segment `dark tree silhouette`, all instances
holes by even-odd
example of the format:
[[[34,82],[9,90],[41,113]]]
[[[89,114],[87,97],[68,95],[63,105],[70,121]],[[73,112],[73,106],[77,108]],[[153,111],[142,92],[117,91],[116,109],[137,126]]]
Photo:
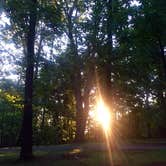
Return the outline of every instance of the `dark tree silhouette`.
[[[27,37],[27,55],[26,59],[27,63],[26,72],[25,84],[24,105],[24,111],[22,128],[21,135],[21,146],[20,159],[22,159],[24,160],[32,158],[32,116],[32,103],[33,85],[33,80],[34,62],[34,50],[35,36],[36,18],[36,10],[37,0],[31,0],[32,5],[33,3],[30,13],[29,23]]]

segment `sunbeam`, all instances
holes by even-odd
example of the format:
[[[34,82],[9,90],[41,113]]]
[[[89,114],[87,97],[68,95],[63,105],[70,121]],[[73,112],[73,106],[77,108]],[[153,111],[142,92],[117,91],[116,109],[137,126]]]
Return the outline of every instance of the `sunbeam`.
[[[102,127],[104,134],[106,144],[108,152],[109,157],[110,165],[113,166],[112,153],[112,148],[110,143],[111,135],[111,122],[112,124],[111,113],[109,107],[105,104],[101,96],[101,94],[97,100],[96,105],[96,111],[95,109],[96,115],[96,121],[99,122],[99,123]]]
[[[104,131],[109,132],[111,125],[111,116],[108,108],[104,103],[102,99],[101,98],[97,101],[96,108],[96,120],[101,124]]]

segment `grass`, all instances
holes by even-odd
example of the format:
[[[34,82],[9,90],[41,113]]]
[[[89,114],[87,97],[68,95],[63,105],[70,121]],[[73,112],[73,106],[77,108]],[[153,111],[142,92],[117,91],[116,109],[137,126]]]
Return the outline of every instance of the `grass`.
[[[45,150],[36,151],[35,154],[36,158],[32,161],[27,162],[25,163],[17,161],[18,156],[18,152],[0,152],[0,165],[5,166],[13,166],[11,165],[20,166],[110,166],[110,162],[109,157],[107,151],[99,150],[98,151],[87,149],[82,150],[81,148],[75,148],[75,149],[68,151],[63,151],[59,152],[55,151],[43,151]],[[112,162],[114,166],[166,166],[166,150],[164,149],[165,150],[141,151],[114,151],[112,154]]]
[[[166,139],[157,139],[154,138],[150,139],[126,139],[125,143],[130,143],[139,144],[143,144],[141,143],[146,144],[150,144],[151,142],[151,144],[155,143],[160,144],[166,144]]]

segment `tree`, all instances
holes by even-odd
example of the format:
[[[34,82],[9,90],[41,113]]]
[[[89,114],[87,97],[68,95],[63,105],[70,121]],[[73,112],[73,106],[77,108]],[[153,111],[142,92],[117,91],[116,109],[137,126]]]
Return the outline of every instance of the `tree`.
[[[43,35],[44,33],[47,34],[46,32],[50,28],[39,28],[39,36],[36,36],[37,34],[36,30],[37,26],[44,25],[48,27],[51,26],[57,31],[55,24],[57,25],[54,19],[50,15],[50,10],[54,14],[56,13],[59,17],[60,12],[56,10],[58,5],[55,3],[49,3],[45,1],[39,2],[36,0],[28,1],[30,2],[24,1],[17,1],[19,0],[12,1],[8,0],[10,1],[6,1],[6,12],[10,18],[11,24],[11,31],[14,37],[15,42],[23,47],[24,58],[23,58],[25,66],[22,66],[23,72],[26,67],[25,75],[25,79],[24,102],[24,113],[21,134],[21,149],[20,158],[24,160],[32,157],[32,116],[33,118],[32,109],[33,85],[33,79],[37,77],[38,72],[41,49],[43,38],[47,35]],[[35,56],[35,44],[38,45],[38,50]],[[34,63],[35,65],[35,76],[34,73]],[[59,23],[60,16],[58,19],[57,23]],[[52,21],[50,25],[50,19],[51,17]],[[35,40],[37,37],[37,41]]]
[[[33,86],[33,81],[34,63],[34,58],[35,52],[34,54],[35,36],[35,32],[37,16],[36,9],[37,11],[37,0],[32,0],[30,4],[31,4],[31,8],[29,16],[29,23],[27,31],[27,39],[26,43],[27,49],[27,55],[26,59],[27,63],[25,81],[24,108],[23,122],[22,126],[21,135],[21,146],[20,159],[26,160],[32,158],[32,111],[32,104]]]
[[[23,119],[21,133],[21,146],[20,159],[25,160],[32,158],[32,103],[33,87],[33,83],[34,61],[34,56],[35,52],[34,48],[35,42],[35,31],[37,19],[37,0],[32,0],[28,2],[24,1],[21,2],[16,0],[14,2],[12,1],[6,1],[6,10],[10,17],[11,22],[11,26],[13,29],[17,41],[21,41],[24,43],[22,43],[25,47],[23,48],[27,51],[25,52],[26,68],[25,81],[24,98],[24,106]],[[18,28],[15,27],[17,26]]]

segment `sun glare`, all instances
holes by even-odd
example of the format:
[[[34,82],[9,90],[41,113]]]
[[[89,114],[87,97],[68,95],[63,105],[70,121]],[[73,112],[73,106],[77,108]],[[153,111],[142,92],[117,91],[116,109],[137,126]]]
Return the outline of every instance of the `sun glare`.
[[[104,103],[102,99],[101,99],[97,102],[96,109],[96,119],[102,126],[104,130],[108,132],[110,128],[111,122],[111,117],[110,112],[108,108]]]
[[[95,110],[96,115],[96,119],[101,125],[104,131],[105,137],[105,139],[109,155],[110,166],[111,165],[113,165],[112,155],[112,151],[110,141],[111,132],[113,132],[109,129],[111,129],[111,123],[112,123],[110,110],[104,102],[101,97],[100,97],[97,102],[96,107],[96,112]]]

